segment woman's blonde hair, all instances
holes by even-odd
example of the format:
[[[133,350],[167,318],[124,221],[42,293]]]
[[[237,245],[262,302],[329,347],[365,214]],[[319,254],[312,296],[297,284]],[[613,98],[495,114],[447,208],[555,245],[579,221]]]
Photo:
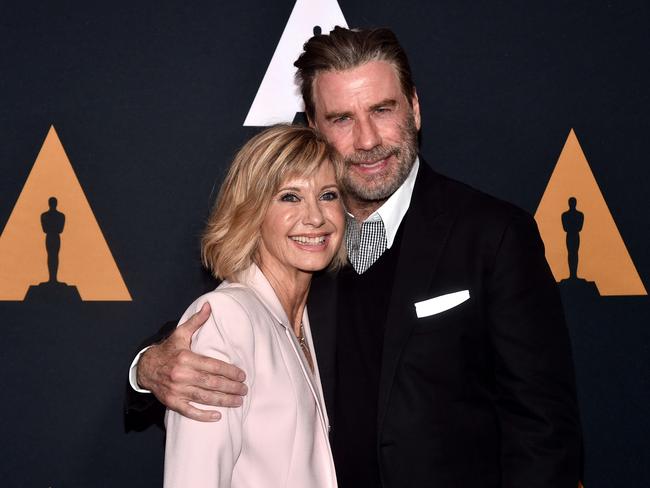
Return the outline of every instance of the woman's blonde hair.
[[[298,176],[310,176],[326,161],[333,161],[331,147],[320,134],[308,127],[282,124],[273,126],[256,135],[243,146],[236,155],[223,182],[201,240],[201,253],[203,264],[219,279],[237,280],[237,274],[250,266],[254,261],[259,243],[261,227],[273,196],[287,178]],[[343,244],[329,268],[336,269],[346,262],[346,253]],[[332,162],[338,182],[340,174],[339,165]]]

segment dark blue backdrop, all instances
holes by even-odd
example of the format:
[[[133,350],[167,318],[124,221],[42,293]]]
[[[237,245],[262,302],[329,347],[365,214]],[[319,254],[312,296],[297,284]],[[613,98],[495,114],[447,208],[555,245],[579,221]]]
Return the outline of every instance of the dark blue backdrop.
[[[0,461],[0,485],[10,487],[97,487],[160,486],[162,478],[163,432],[153,428],[141,433],[124,433],[121,404],[128,366],[138,343],[166,321],[177,318],[194,297],[213,284],[199,266],[197,237],[225,168],[234,152],[256,129],[242,125],[295,1],[242,0],[235,2],[2,2],[0,11],[0,228],[4,227],[51,124],[55,126],[131,294],[133,302],[32,303],[0,302],[2,352],[0,366],[2,455]],[[534,212],[569,132],[574,127],[635,265],[647,287],[650,258],[647,193],[650,65],[647,1],[494,2],[343,0],[339,3],[349,26],[389,26],[396,31],[411,58],[423,113],[422,152],[434,168]],[[564,295],[573,342],[586,444],[586,488],[650,487],[648,406],[650,402],[650,310],[648,297],[578,297]]]

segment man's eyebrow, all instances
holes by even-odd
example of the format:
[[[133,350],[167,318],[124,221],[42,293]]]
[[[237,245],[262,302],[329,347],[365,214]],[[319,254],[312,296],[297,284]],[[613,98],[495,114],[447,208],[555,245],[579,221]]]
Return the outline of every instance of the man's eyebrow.
[[[397,105],[397,101],[391,98],[387,98],[369,107],[371,111],[381,108],[393,108]],[[346,111],[340,112],[329,112],[325,114],[325,119],[328,121],[343,117],[351,117],[353,113]]]
[[[397,105],[397,101],[394,99],[387,98],[377,103],[372,105],[370,108],[371,110],[375,110],[379,108],[393,108]]]
[[[351,112],[329,112],[325,114],[325,119],[328,121],[343,117],[347,117],[351,116]]]

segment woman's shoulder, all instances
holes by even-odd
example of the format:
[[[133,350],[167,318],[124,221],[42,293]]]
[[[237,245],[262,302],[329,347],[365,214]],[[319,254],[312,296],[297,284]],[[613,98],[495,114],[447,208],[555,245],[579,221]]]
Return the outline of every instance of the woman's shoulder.
[[[246,370],[250,378],[254,377],[255,352],[262,327],[257,310],[259,306],[253,293],[248,287],[236,284],[222,284],[216,289],[197,298],[186,312],[184,319],[199,311],[206,302],[210,304],[210,315],[207,320],[192,336],[191,348],[194,352],[219,359],[236,365],[242,369]]]
[[[251,317],[257,315],[263,306],[253,289],[241,283],[223,282],[214,290],[203,295],[196,300],[195,305],[197,311],[207,301],[211,307],[212,314],[216,319],[234,316],[242,318],[246,317],[250,320]]]
[[[197,298],[189,307],[182,318],[181,323],[200,310],[205,303],[210,303],[210,316],[200,329],[196,331],[193,337],[193,348],[206,348],[216,347],[220,344],[228,350],[249,350],[253,345],[261,327],[264,318],[260,316],[260,310],[262,306],[252,290],[246,286],[235,283],[222,283],[219,287]]]

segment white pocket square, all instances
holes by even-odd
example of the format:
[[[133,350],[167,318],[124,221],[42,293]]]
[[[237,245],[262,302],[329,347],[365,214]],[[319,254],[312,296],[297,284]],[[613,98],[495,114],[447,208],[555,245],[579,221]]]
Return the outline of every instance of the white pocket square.
[[[443,312],[452,308],[464,302],[470,298],[469,290],[463,290],[432,298],[427,300],[415,303],[416,314],[418,318],[422,318]]]

